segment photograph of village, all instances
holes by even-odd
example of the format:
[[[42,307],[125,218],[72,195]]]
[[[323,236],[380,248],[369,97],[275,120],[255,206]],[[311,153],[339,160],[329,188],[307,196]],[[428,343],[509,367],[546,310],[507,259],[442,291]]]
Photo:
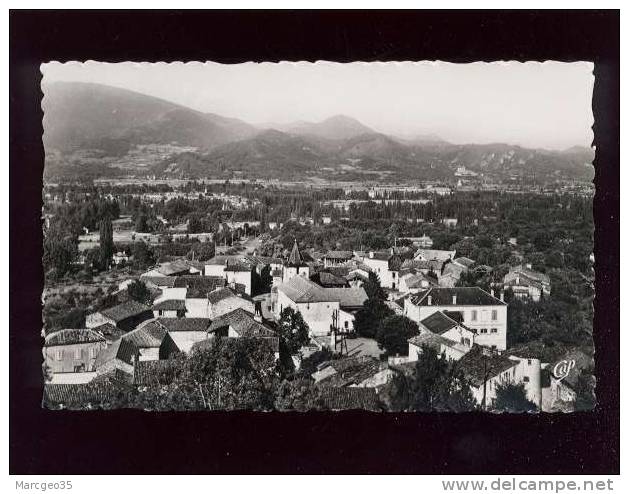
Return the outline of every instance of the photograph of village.
[[[42,300],[42,331],[43,408],[84,410],[130,408],[151,411],[201,410],[427,412],[566,412],[591,410],[596,406],[593,338],[594,259],[592,111],[592,63],[298,63],[221,65],[214,63],[50,63],[42,65],[45,161],[42,196],[44,290]]]

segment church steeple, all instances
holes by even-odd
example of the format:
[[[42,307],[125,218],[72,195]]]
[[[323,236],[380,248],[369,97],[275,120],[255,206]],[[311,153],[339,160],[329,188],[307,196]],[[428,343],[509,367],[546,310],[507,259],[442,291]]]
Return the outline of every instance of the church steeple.
[[[288,265],[296,267],[303,266],[304,262],[297,243],[296,238],[290,255],[288,261]]]

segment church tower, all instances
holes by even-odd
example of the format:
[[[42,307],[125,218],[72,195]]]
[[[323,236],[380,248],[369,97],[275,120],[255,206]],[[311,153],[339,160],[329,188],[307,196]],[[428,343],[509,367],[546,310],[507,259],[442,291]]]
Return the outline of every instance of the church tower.
[[[301,254],[295,238],[293,247],[288,260],[285,264],[284,268],[283,281],[285,282],[296,276],[302,276],[309,279],[310,271],[309,266],[305,263]]]

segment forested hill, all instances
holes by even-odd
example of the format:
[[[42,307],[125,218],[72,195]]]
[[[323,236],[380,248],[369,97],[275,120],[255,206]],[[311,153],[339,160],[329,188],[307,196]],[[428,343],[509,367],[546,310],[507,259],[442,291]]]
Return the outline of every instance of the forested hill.
[[[96,84],[59,82],[43,85],[44,141],[46,152],[46,176],[120,176],[132,174],[150,174],[182,177],[231,176],[235,173],[256,178],[323,178],[345,180],[456,179],[464,168],[463,176],[483,175],[492,178],[528,177],[558,179],[592,179],[592,149],[574,147],[562,152],[531,149],[506,144],[456,145],[445,142],[437,137],[401,139],[376,132],[353,118],[337,115],[318,123],[303,122],[269,128],[259,128],[239,120],[197,111],[163,100],[131,91]],[[150,153],[146,152],[146,146],[152,147]]]

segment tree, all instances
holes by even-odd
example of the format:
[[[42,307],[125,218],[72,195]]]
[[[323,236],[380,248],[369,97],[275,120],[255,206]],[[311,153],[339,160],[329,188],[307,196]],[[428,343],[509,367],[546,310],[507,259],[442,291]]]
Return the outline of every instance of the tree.
[[[258,275],[258,271],[254,271],[253,275],[252,286],[252,290],[254,295],[271,292],[270,291],[273,279],[271,275],[271,271],[270,266],[266,265]]]
[[[387,296],[383,289],[382,289],[380,280],[378,276],[375,272],[369,272],[368,279],[365,283],[363,287],[369,299],[373,299],[386,300]]]
[[[155,259],[154,254],[151,248],[144,242],[140,241],[134,243],[132,249],[132,253],[135,265],[140,269],[144,269],[151,266],[155,263]]]
[[[203,262],[201,261],[206,261],[214,257],[215,251],[214,244],[210,242],[196,242],[189,251],[186,256],[188,259]]]
[[[42,260],[45,270],[48,274],[54,278],[61,277],[71,270],[73,261],[77,258],[78,252],[78,242],[77,238],[66,234],[56,229],[50,229],[47,233],[44,242],[44,250]]]
[[[100,257],[100,263],[103,269],[108,269],[112,261],[114,250],[112,222],[109,216],[100,221],[99,229],[100,235],[99,245]]]
[[[416,411],[467,411],[476,409],[476,403],[470,389],[469,385],[453,363],[448,361],[443,354],[439,355],[436,349],[426,345],[422,345],[414,370],[413,375],[407,378],[398,377],[397,382],[406,386],[407,392],[402,394],[407,396],[405,409]]]
[[[152,296],[150,291],[142,281],[138,280],[134,280],[134,281],[130,283],[127,289],[128,294],[130,298],[138,302],[148,305],[152,302]]]
[[[379,298],[370,298],[364,302],[363,307],[356,312],[354,323],[354,328],[359,335],[366,338],[376,338],[381,322],[395,313]]]
[[[413,321],[404,316],[398,315],[392,315],[383,320],[379,326],[376,337],[379,347],[385,350],[388,355],[408,355],[408,340],[419,333],[418,325]]]
[[[281,339],[284,343],[288,352],[292,355],[297,354],[300,348],[309,342],[309,328],[303,319],[302,314],[288,306],[281,312],[277,331]]]
[[[528,400],[524,383],[516,383],[508,382],[503,384],[498,384],[496,388],[496,397],[493,404],[493,409],[498,411],[513,412],[529,412],[537,410],[537,406],[532,401]]]

